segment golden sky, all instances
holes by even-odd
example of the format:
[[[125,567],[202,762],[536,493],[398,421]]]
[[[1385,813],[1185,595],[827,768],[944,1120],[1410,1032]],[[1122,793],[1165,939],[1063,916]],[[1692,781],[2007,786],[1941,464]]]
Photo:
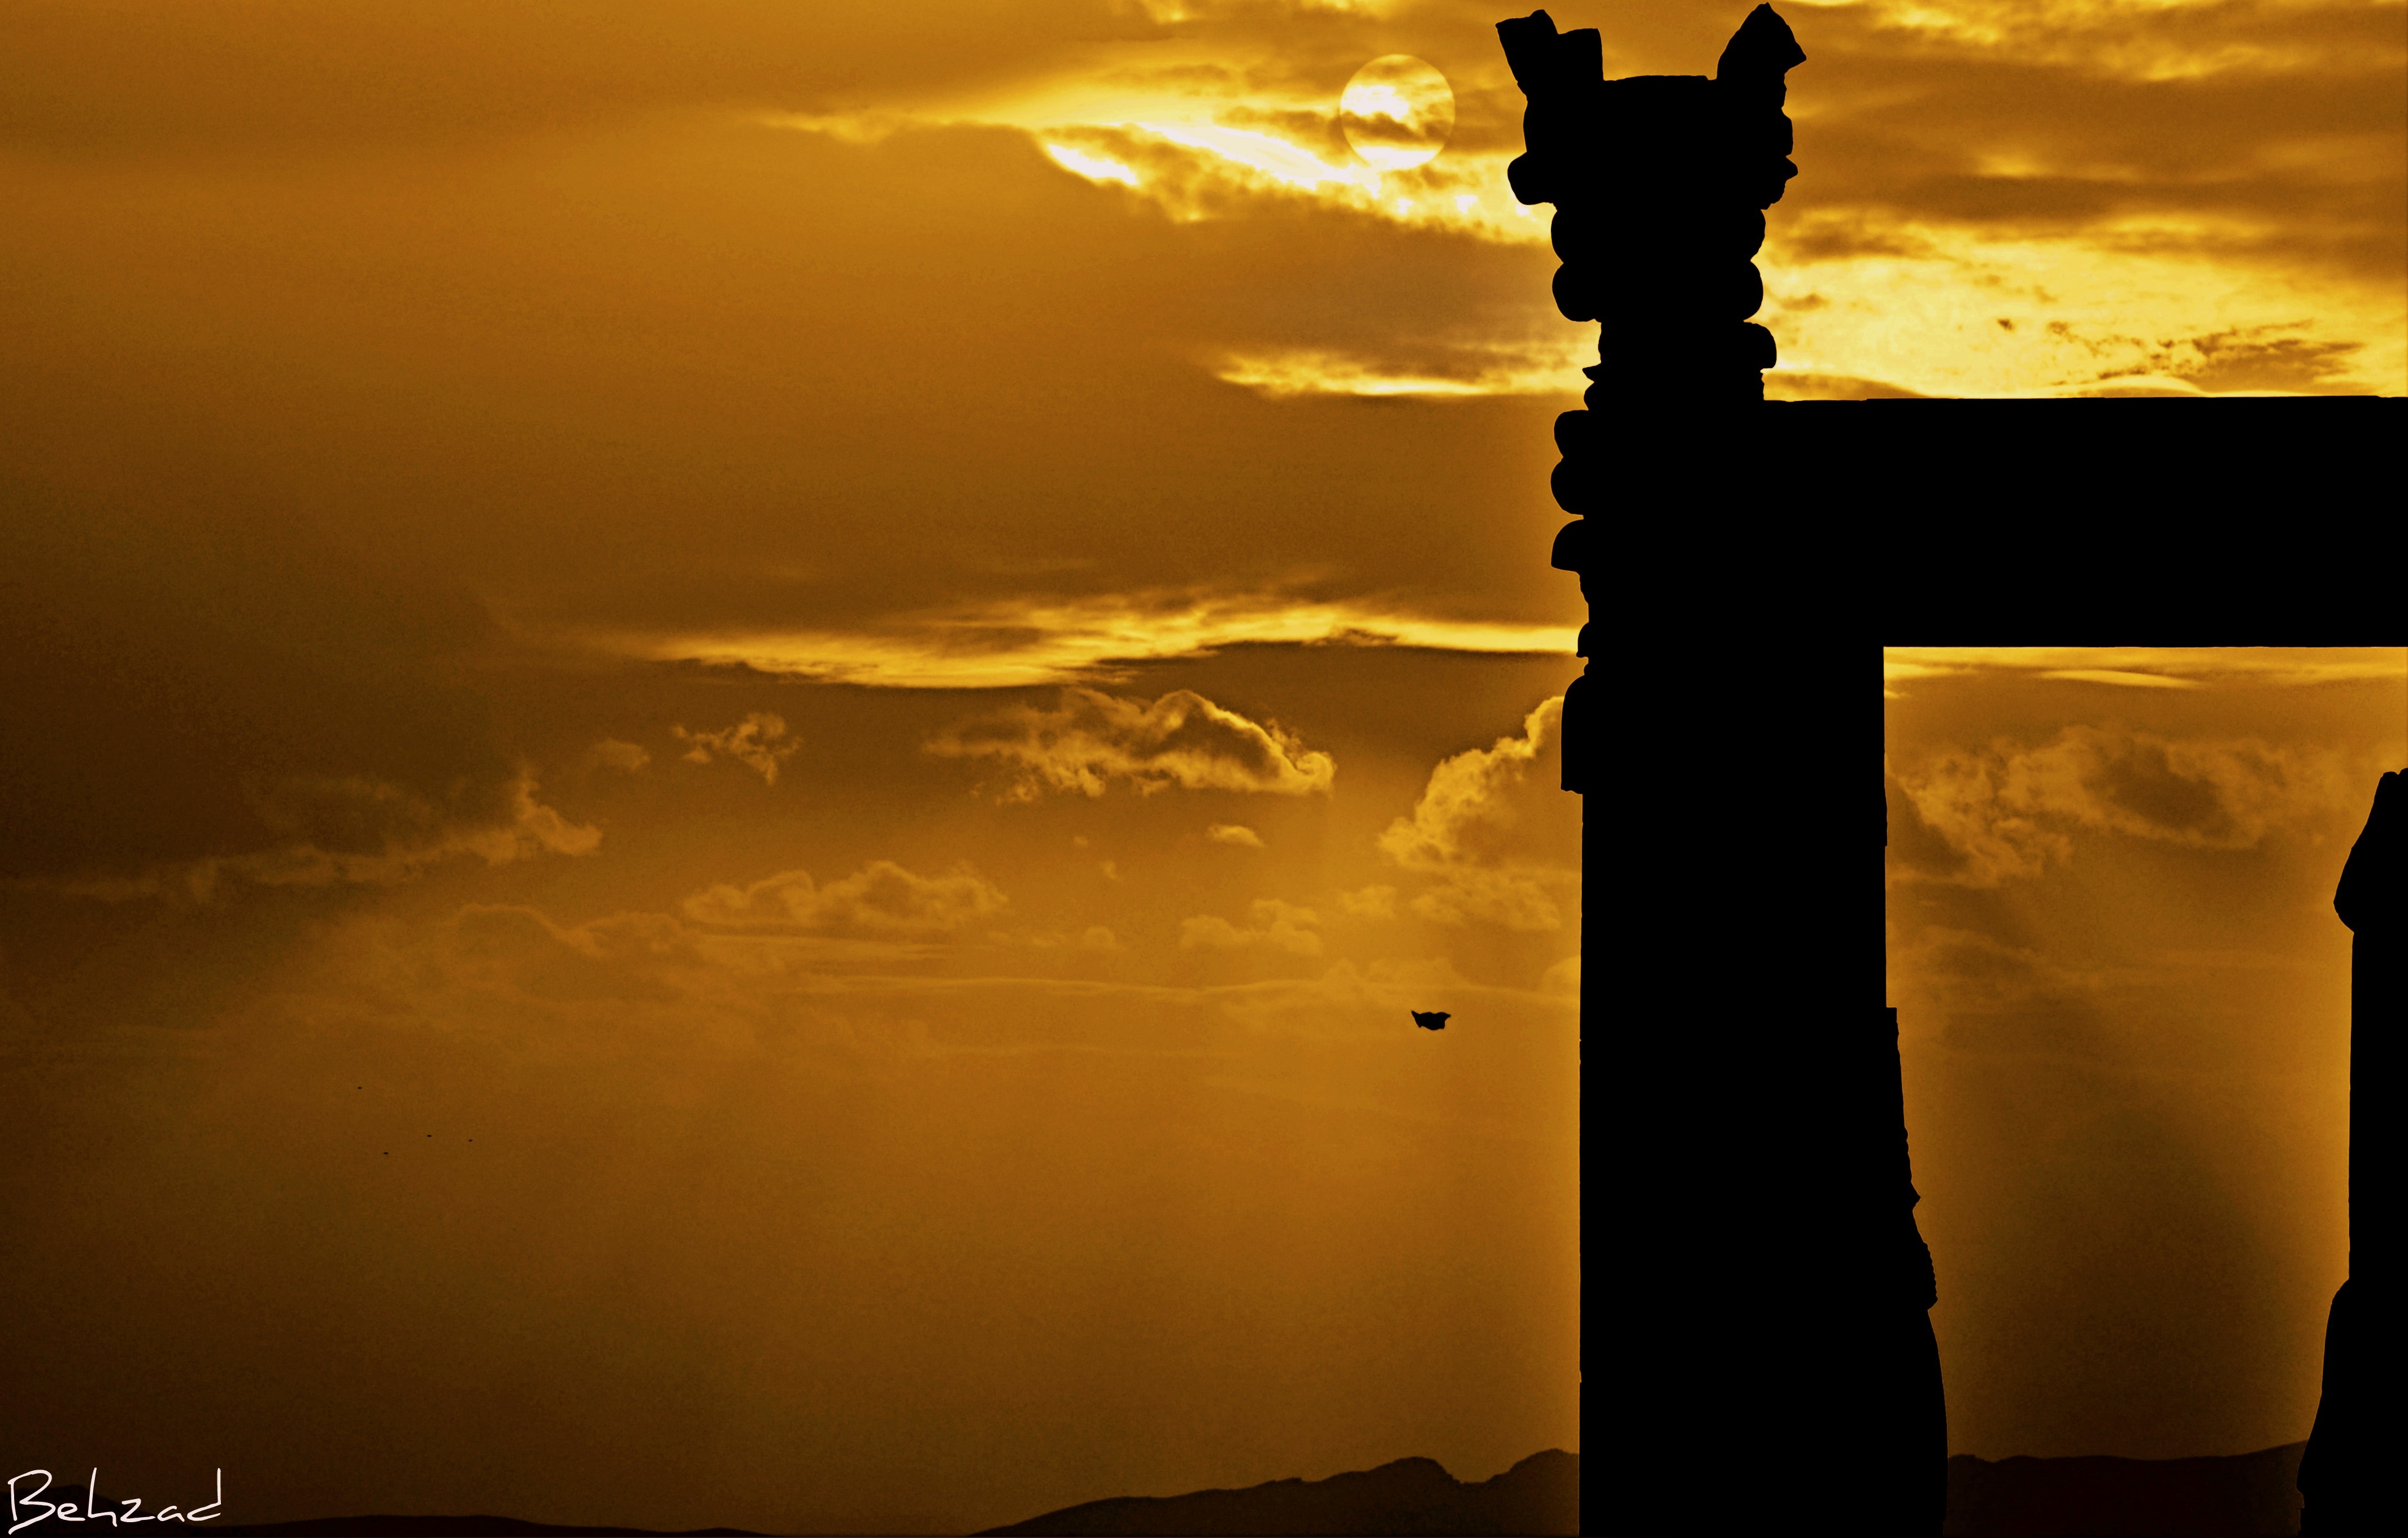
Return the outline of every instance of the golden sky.
[[[1106,0],[26,0],[0,61],[0,1215],[22,1236],[0,1304],[36,1325],[5,1423],[21,1465],[120,1470],[129,1493],[222,1466],[243,1519],[399,1508],[668,1526],[965,1528],[1106,1495],[1228,1486],[1427,1455],[1475,1479],[1546,1445],[1574,1448],[1576,801],[1553,789],[1578,591],[1548,565],[1550,434],[1594,335],[1553,312],[1544,220],[1504,191],[1520,107],[1484,7]],[[1763,254],[1780,396],[2402,390],[2402,8],[2397,5],[1855,3],[1786,8],[1810,61],[1790,76],[1799,166]],[[2375,752],[2387,705],[2315,712],[2373,686],[2084,655],[2025,678],[1981,658],[1917,654],[1892,685],[1893,772],[1912,702],[1969,699],[1912,741],[1987,752],[1992,691],[2031,687],[2172,712],[2229,698],[2286,702],[2216,730]],[[2180,1420],[1989,1390],[1956,1409],[1962,1451],[2132,1451]],[[1611,74],[1707,71],[1746,7],[1556,13],[1603,30]],[[1935,1249],[1971,1245],[2018,1191],[1971,1177],[1927,1183]],[[1995,902],[2077,867],[2012,836],[1969,853]],[[2244,1395],[2254,1445],[2297,1436],[2288,1378]],[[1943,1345],[2010,1328],[1944,1283]],[[1942,1029],[1903,974],[1911,1084]],[[1987,1296],[2071,1330],[2005,1279]],[[2169,1450],[2234,1450],[2219,1422]],[[2032,936],[1954,924],[2043,957]]]
[[[2350,933],[2332,911],[2332,894],[2382,773],[2408,764],[2408,650],[2398,648],[1909,648],[1886,651],[1887,947],[1921,1223],[1941,1279],[1934,1321],[1943,1359],[1953,1448],[1983,1455],[2176,1457],[2244,1452],[2304,1439],[2316,1411],[2326,1308],[2346,1272]]]

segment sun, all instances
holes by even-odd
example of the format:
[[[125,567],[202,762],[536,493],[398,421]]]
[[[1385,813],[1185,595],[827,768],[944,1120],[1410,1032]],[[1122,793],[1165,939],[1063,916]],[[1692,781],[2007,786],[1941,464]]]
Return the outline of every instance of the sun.
[[[1375,59],[1356,70],[1340,97],[1340,123],[1348,142],[1362,160],[1380,171],[1400,171],[1423,164],[1440,153],[1455,125],[1455,98],[1446,78],[1433,66],[1412,55],[1392,54]]]

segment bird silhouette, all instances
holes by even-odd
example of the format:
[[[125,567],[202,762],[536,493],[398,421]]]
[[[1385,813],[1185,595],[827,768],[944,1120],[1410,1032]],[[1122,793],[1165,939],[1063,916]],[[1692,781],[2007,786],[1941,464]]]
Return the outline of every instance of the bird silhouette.
[[[1450,1016],[1449,1012],[1430,1012],[1412,1011],[1412,1016],[1416,1025],[1424,1029],[1434,1031],[1443,1030]]]

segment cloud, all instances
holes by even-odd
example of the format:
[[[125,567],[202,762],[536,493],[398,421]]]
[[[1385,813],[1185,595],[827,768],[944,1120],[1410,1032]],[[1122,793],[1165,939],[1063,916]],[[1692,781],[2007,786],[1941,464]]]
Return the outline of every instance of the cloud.
[[[2077,833],[2110,833],[2207,852],[2256,849],[2273,831],[2352,804],[2351,767],[2329,749],[2273,747],[2258,739],[2172,739],[2137,731],[2072,725],[2044,744],[2028,748],[2002,740],[1985,750],[1946,749],[1896,774],[1891,796],[1893,864],[1908,877],[1981,888],[2040,876],[2051,863],[2071,862]]]
[[[1197,916],[1183,920],[1179,943],[1182,949],[1231,949],[1264,948],[1303,956],[1320,956],[1324,944],[1316,927],[1320,921],[1316,911],[1265,898],[1251,904],[1252,926],[1242,929],[1217,916]]]
[[[1218,103],[1168,94],[1133,105],[1146,118],[1112,123],[1046,123],[1046,108],[1025,99],[994,103],[973,112],[980,121],[1027,128],[1064,173],[1121,190],[1182,223],[1241,219],[1282,208],[1340,209],[1363,219],[1490,242],[1542,243],[1546,237],[1545,217],[1516,203],[1505,182],[1504,164],[1522,149],[1518,142],[1457,149],[1415,167],[1374,169],[1350,150],[1339,126],[1334,100],[1308,95],[1283,109],[1268,101],[1258,79],[1242,83]]]
[[[588,1005],[602,1002],[657,1006],[683,1000],[714,970],[696,944],[697,937],[666,914],[617,914],[575,926],[563,926],[537,909],[514,904],[469,904],[452,917],[441,961],[455,983],[552,1006]]]
[[[524,776],[509,786],[504,815],[464,819],[401,786],[365,777],[283,780],[256,794],[260,819],[287,840],[240,854],[158,863],[134,874],[89,874],[33,882],[65,893],[110,902],[152,898],[196,903],[213,902],[232,883],[293,888],[395,885],[448,861],[473,855],[493,867],[547,854],[579,856],[595,852],[603,837],[598,827],[572,823],[557,810],[535,800],[536,781]]]
[[[1116,779],[1148,794],[1168,788],[1298,795],[1328,792],[1334,780],[1335,762],[1328,753],[1309,748],[1275,722],[1258,724],[1190,691],[1174,691],[1150,702],[1076,688],[1064,690],[1053,709],[1018,705],[946,727],[929,739],[925,749],[939,756],[999,759],[1011,776],[1004,797],[1030,801],[1051,790],[1097,797]]]
[[[693,746],[682,757],[687,762],[707,765],[717,752],[754,769],[769,786],[776,784],[781,762],[799,749],[800,740],[786,741],[788,729],[782,718],[772,713],[751,713],[738,724],[715,733],[695,733],[681,725],[671,727],[675,736]]]
[[[2397,55],[2400,43],[2359,7],[2306,3],[2275,8],[2236,7],[2209,1],[2052,0],[2034,6],[2005,0],[1872,0],[1830,24],[1846,32],[1859,25],[1867,31],[1841,46],[1908,55],[1941,66],[1985,61],[2078,71],[2102,87],[2221,83],[2244,87],[2273,78],[2355,70],[2369,62],[2362,49],[2371,42]]]
[[[1489,924],[1524,932],[1560,929],[1564,914],[1548,889],[1575,885],[1579,828],[1559,787],[1559,770],[1541,766],[1560,752],[1561,697],[1556,695],[1528,712],[1522,735],[1498,739],[1491,748],[1462,751],[1437,764],[1411,815],[1395,820],[1377,839],[1381,851],[1402,870],[1438,878],[1410,900],[1409,910],[1425,920],[1447,925]]]
[[[2111,684],[2126,687],[2140,687],[2168,689],[2194,689],[2205,687],[2195,680],[2147,673],[2128,672],[2109,669],[2065,669],[2042,672],[2039,676],[2056,680]]]
[[[1204,835],[1208,841],[1231,846],[1256,848],[1264,847],[1263,840],[1254,830],[1243,826],[1215,823],[1207,826]]]
[[[1895,647],[1885,648],[1885,679],[1890,683],[1961,674],[2019,674],[2055,679],[2153,688],[2288,688],[2398,678],[2407,659],[2399,648],[1971,648]]]
[[[650,762],[651,756],[648,750],[637,744],[606,738],[595,743],[589,750],[589,756],[595,763],[631,773],[638,772]]]
[[[822,886],[803,870],[783,872],[746,886],[718,885],[686,898],[680,908],[689,921],[721,928],[897,938],[933,936],[952,933],[997,914],[1010,904],[1006,893],[966,863],[936,876],[922,876],[892,862],[875,861],[852,875]]]
[[[2348,377],[2346,366],[2363,348],[2358,344],[2272,335],[2276,331],[2304,329],[2305,321],[2286,326],[2235,327],[2186,339],[2168,350],[2175,355],[2152,361],[2206,392],[2252,391],[2310,392],[2335,388]]]
[[[1782,295],[1786,273],[1812,266],[1825,315],[1776,329],[1801,399],[1868,381],[1855,395],[2081,393],[2143,372],[2172,392],[2354,392],[2397,387],[2401,44],[2387,7],[2174,5],[2021,7],[1973,0],[1817,7],[1810,24],[1812,65],[1792,80],[1803,176],[1777,209],[1766,253],[1770,323],[1804,319]],[[1261,36],[1207,22],[1218,56],[1255,65],[1204,73],[1124,68],[1113,78],[965,104],[962,114],[1031,132],[1063,175],[1104,183],[1130,208],[1150,201],[1178,223],[1277,221],[1301,207],[1513,253],[1543,251],[1547,216],[1499,196],[1502,162],[1519,150],[1519,93],[1473,64],[1472,40],[1447,64],[1465,110],[1455,147],[1414,173],[1377,173],[1350,154],[1311,56],[1283,71],[1253,57]],[[1490,308],[1459,335],[1410,337],[1402,327],[1344,344],[1296,335],[1207,349],[1217,376],[1278,399],[1317,393],[1436,396],[1561,391],[1563,337],[1540,307]],[[1716,44],[1684,27],[1625,19],[1605,29],[1608,73],[1698,69]],[[2002,290],[2042,302],[2011,335],[1980,333]],[[2051,319],[2085,334],[2106,356],[2043,328]]]
[[[1569,628],[1400,612],[1393,605],[1356,601],[1324,602],[1293,592],[1202,593],[1191,591],[1152,591],[991,601],[910,615],[882,617],[855,630],[743,631],[665,635],[633,632],[587,634],[582,642],[605,651],[665,662],[741,669],[767,675],[894,688],[1011,688],[1106,677],[1124,664],[1155,659],[1210,656],[1230,646],[1274,643],[1408,647],[1484,653],[1569,652],[1574,637]]]
[[[535,768],[505,736],[462,664],[509,655],[494,620],[468,591],[408,563],[372,561],[271,519],[257,521],[163,491],[139,498],[22,481],[0,470],[0,879],[98,897],[208,899],[235,886],[331,887],[393,884],[456,857],[499,864],[538,855],[589,853],[602,836],[538,799]]]
[[[2105,1062],[2127,1055],[2131,1047],[2128,1032],[2103,1029],[2111,988],[2129,993],[2135,984],[2150,980],[2145,969],[2128,967],[2082,971],[2061,966],[2041,952],[1978,933],[1930,924],[1891,947],[1891,964],[1901,999],[1901,1017],[1945,1021],[1938,1034],[1954,1050],[1986,1056],[2010,1055]]]
[[[2104,974],[2077,972],[2058,964],[2031,947],[2013,945],[1983,933],[1929,923],[1893,947],[1898,966],[1925,985],[1944,984],[1953,1002],[1966,1007],[1990,1007],[2015,1004],[2036,997],[2099,991],[2111,981]]]
[[[1876,379],[1793,369],[1783,367],[1765,374],[1766,399],[1800,400],[1857,400],[1910,398],[1926,398],[1920,392]]]
[[[1551,738],[1559,739],[1563,697],[1546,699],[1527,715],[1522,736],[1498,738],[1491,748],[1468,750],[1444,760],[1434,769],[1410,817],[1397,819],[1378,838],[1379,848],[1406,870],[1434,872],[1503,858],[1521,818],[1514,792],[1531,781],[1531,771]]]
[[[1339,901],[1341,910],[1352,916],[1378,919],[1393,919],[1396,914],[1397,888],[1386,885],[1370,885],[1355,890],[1340,893]]]
[[[1390,347],[1377,351],[1343,351],[1313,348],[1238,349],[1225,354],[1213,365],[1214,377],[1276,400],[1316,394],[1369,397],[1443,397],[1513,394],[1559,397],[1595,346],[1593,340],[1555,337],[1522,341],[1476,336],[1415,348]]]
[[[1485,923],[1519,931],[1547,931],[1562,928],[1562,914],[1540,877],[1527,873],[1474,869],[1450,869],[1444,881],[1414,896],[1409,907],[1414,915],[1433,922],[1453,925]],[[1559,873],[1551,878],[1558,882],[1564,878]]]
[[[1866,378],[1940,396],[2081,393],[2138,379],[2168,392],[2397,392],[2404,357],[2401,340],[2402,54],[2396,7],[2334,5],[2002,6],[1986,0],[1875,1],[1817,8],[1801,23],[1812,62],[1792,78],[1800,176],[1773,213],[1762,263],[1784,369]]]

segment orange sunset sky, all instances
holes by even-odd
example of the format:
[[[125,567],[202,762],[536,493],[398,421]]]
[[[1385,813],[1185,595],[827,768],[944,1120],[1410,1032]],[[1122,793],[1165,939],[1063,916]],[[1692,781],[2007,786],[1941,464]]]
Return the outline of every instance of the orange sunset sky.
[[[1554,313],[1544,218],[1505,190],[1521,105],[1481,6],[910,0],[20,0],[0,82],[0,1182],[9,1464],[189,1503],[221,1467],[233,1520],[404,1510],[649,1526],[960,1531],[1090,1499],[1316,1476],[1420,1455],[1479,1480],[1545,1446],[1578,1450],[1578,801],[1555,789],[1578,588],[1549,566],[1551,435],[1596,336]],[[1957,1452],[2234,1453],[2306,1435],[2324,1303],[2339,1276],[2346,942],[2329,900],[2377,772],[2407,755],[2400,651],[1889,653],[1890,978]],[[1779,395],[2384,392],[2408,387],[2401,5],[1860,0],[1782,6],[1810,59],[1789,77],[1799,167],[1762,255]],[[1603,31],[1609,74],[1706,72],[1748,6],[1684,4],[1553,12]],[[1683,668],[1677,642],[1614,664]]]
[[[2181,1457],[2245,1452],[2306,1439],[2317,1404],[2326,1310],[2346,1271],[2351,934],[2332,910],[2332,894],[2382,773],[2408,765],[2408,648],[1897,648],[1885,654],[1886,936],[1921,1229],[1935,1257],[1952,1450],[1985,1455]]]

